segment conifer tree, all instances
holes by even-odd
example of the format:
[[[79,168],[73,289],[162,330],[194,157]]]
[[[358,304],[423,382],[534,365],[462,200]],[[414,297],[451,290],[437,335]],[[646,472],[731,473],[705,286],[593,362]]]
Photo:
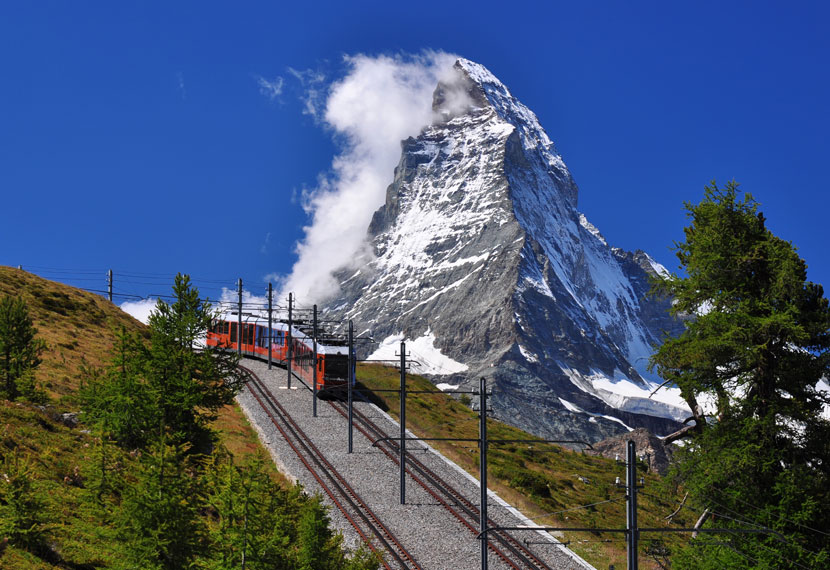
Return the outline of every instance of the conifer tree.
[[[698,508],[713,517],[719,526],[776,530],[782,536],[736,534],[724,540],[695,539],[697,545],[681,550],[673,559],[673,568],[827,568],[830,558],[830,422],[821,416],[829,395],[817,389],[817,383],[830,372],[830,309],[821,286],[806,280],[806,266],[792,244],[771,234],[751,194],[739,198],[738,184],[732,182],[720,189],[713,181],[699,205],[686,204],[691,223],[685,230],[685,241],[676,245],[676,252],[686,276],[671,275],[655,288],[674,297],[673,313],[686,317],[686,330],[680,337],[667,339],[652,358],[652,365],[664,379],[677,385],[693,413],[686,426],[666,440],[687,439],[686,445],[679,451],[672,475],[688,489]]]
[[[33,487],[33,479],[31,460],[27,457],[21,458],[18,452],[2,456],[0,483],[0,537],[16,545],[36,552],[42,548],[47,532],[47,515],[44,503]]]
[[[148,351],[139,336],[127,333],[123,327],[116,335],[116,340],[111,352],[110,364],[104,372],[90,368],[81,369],[85,380],[80,392],[87,425],[95,426],[97,436],[115,441],[126,450],[147,447],[150,439],[156,435],[160,414],[154,398],[146,382],[145,371]]]
[[[32,373],[41,363],[40,354],[45,348],[45,341],[35,338],[37,331],[28,313],[28,307],[22,299],[5,296],[0,299],[0,372],[2,384],[0,390],[8,400],[15,400],[22,395],[31,400],[44,400],[44,394],[37,389]]]
[[[134,479],[126,486],[116,522],[122,539],[130,556],[126,567],[147,569],[174,570],[191,567],[199,558],[210,556],[206,524],[200,513],[205,506],[203,478],[199,476],[200,466],[197,456],[187,453],[187,446],[171,445],[160,439],[141,455],[140,464]]]
[[[237,355],[206,346],[202,342],[215,316],[211,304],[199,298],[199,290],[192,286],[189,276],[179,274],[175,277],[173,289],[174,301],[171,305],[160,298],[150,318],[151,340],[145,372],[149,389],[155,399],[160,414],[159,429],[169,430],[179,442],[187,441],[198,447],[204,444],[207,437],[206,424],[214,418],[218,409],[232,402],[234,396],[246,379],[239,368]]]

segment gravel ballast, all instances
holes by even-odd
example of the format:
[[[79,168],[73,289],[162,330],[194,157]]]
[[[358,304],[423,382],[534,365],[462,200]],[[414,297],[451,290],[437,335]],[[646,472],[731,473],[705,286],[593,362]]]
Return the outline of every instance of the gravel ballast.
[[[287,390],[287,370],[275,366],[269,371],[265,363],[245,358],[244,365],[254,371],[325,456],[349,482],[423,568],[430,570],[474,570],[481,567],[480,543],[475,536],[419,485],[407,476],[405,505],[400,504],[400,468],[358,430],[353,429],[353,454],[348,454],[348,421],[326,401],[318,400],[317,417],[312,417],[312,393],[296,378],[292,380],[292,390]],[[347,546],[356,547],[361,540],[351,525],[322,491],[248,390],[244,389],[236,398],[280,470],[303,485],[307,492],[322,494],[334,527],[343,534]],[[425,443],[408,441],[406,449],[476,504],[480,502],[479,482]],[[580,570],[593,567],[560,545],[549,534],[526,531],[512,534],[519,540],[531,540],[534,554],[553,568]],[[499,526],[515,526],[533,524],[491,491],[489,495],[488,514]],[[392,436],[399,433],[400,425],[373,404],[355,401],[353,405]],[[491,551],[488,557],[488,567],[497,570],[510,568]]]

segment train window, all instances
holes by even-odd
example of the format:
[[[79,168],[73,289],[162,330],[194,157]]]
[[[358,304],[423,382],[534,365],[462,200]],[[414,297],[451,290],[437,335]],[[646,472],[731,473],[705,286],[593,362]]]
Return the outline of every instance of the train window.
[[[235,323],[230,323],[230,340],[232,343],[237,341],[237,324]]]

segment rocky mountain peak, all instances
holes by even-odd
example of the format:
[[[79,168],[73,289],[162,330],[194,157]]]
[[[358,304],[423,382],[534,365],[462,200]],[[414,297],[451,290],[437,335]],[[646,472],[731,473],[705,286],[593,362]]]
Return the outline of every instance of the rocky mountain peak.
[[[387,191],[385,204],[375,213],[368,234],[374,258],[359,270],[340,276],[343,295],[328,306],[335,318],[353,319],[359,330],[371,332],[382,347],[387,339],[407,339],[421,347],[420,359],[430,371],[452,371],[451,383],[464,383],[485,375],[495,382],[493,404],[499,417],[541,435],[601,438],[638,425],[667,432],[684,412],[646,397],[650,386],[646,364],[653,345],[677,325],[667,314],[668,300],[645,299],[651,273],[658,269],[644,252],[629,253],[614,249],[577,209],[577,186],[536,116],[483,66],[462,58],[455,63],[454,74],[437,85],[432,100],[437,119],[417,136],[403,141],[401,157]],[[443,368],[428,363],[453,361]]]

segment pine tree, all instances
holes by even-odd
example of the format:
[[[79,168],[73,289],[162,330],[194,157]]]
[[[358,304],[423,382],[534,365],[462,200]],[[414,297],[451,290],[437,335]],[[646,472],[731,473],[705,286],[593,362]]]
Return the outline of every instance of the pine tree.
[[[123,328],[116,335],[116,341],[111,351],[110,365],[103,371],[91,368],[82,368],[82,374],[85,380],[80,391],[86,424],[94,426],[99,437],[113,440],[125,449],[143,448],[149,445],[151,439],[157,435],[160,413],[146,381],[145,369],[148,351],[139,337],[128,333]]]
[[[156,442],[141,456],[140,465],[134,479],[126,486],[120,508],[116,516],[120,537],[124,542],[130,558],[125,566],[132,568],[174,570],[191,567],[197,560],[210,554],[205,521],[201,516],[201,511],[205,508],[203,479],[200,475],[201,467],[197,456],[187,453],[187,448],[179,445],[170,445],[162,440]]]
[[[30,458],[20,458],[19,452],[2,456],[3,461],[0,465],[0,537],[16,545],[36,552],[42,549],[47,533],[47,515],[45,506],[33,487],[33,476]]]
[[[686,426],[666,439],[688,439],[678,454],[673,476],[687,488],[701,510],[706,508],[719,527],[769,528],[784,536],[735,534],[725,541],[702,538],[673,558],[674,568],[819,568],[830,562],[830,443],[830,422],[822,417],[822,408],[830,402],[827,394],[817,390],[817,382],[830,373],[830,308],[821,286],[806,280],[806,265],[791,244],[770,233],[754,199],[747,193],[740,200],[738,186],[734,181],[719,189],[715,183],[706,187],[704,199],[697,205],[685,204],[691,223],[685,230],[685,241],[676,245],[676,253],[686,277],[674,275],[657,284],[656,290],[674,296],[673,313],[686,317],[686,330],[680,337],[667,339],[652,358],[652,365],[665,380],[676,383],[693,413]]]
[[[207,436],[205,429],[206,423],[215,418],[218,409],[232,402],[235,394],[246,380],[238,366],[238,358],[235,354],[200,345],[216,315],[209,303],[200,299],[198,289],[192,286],[189,276],[178,274],[175,278],[173,289],[175,300],[171,305],[160,298],[150,318],[151,344],[147,358],[146,374],[148,387],[154,396],[161,415],[160,426],[171,432],[178,441],[187,441],[198,447],[204,446]]]
[[[160,299],[150,318],[151,336],[149,346],[138,336],[121,331],[113,348],[110,364],[103,376],[92,375],[81,392],[88,423],[99,425],[103,436],[110,437],[127,449],[145,448],[154,441],[165,438],[180,444],[189,444],[194,451],[205,452],[210,447],[212,436],[206,425],[215,417],[218,409],[230,403],[244,381],[237,355],[210,347],[199,346],[215,315],[209,303],[200,299],[198,290],[191,285],[189,277],[178,274],[173,289],[175,300],[171,305]]]
[[[211,538],[216,556],[209,568],[217,570],[227,570],[239,568],[250,570],[281,569],[292,570],[296,567],[291,544],[295,539],[296,518],[294,514],[299,508],[303,496],[298,487],[293,490],[282,489],[273,482],[257,460],[239,467],[225,450],[219,449],[214,452],[211,463],[206,470],[209,492],[208,498],[214,521],[211,527]]]
[[[0,299],[0,372],[2,376],[0,390],[8,400],[17,400],[21,395],[31,400],[43,400],[45,396],[37,387],[34,381],[33,372],[41,364],[40,354],[45,348],[45,341],[35,338],[37,331],[28,313],[27,305],[22,299],[5,296]]]

